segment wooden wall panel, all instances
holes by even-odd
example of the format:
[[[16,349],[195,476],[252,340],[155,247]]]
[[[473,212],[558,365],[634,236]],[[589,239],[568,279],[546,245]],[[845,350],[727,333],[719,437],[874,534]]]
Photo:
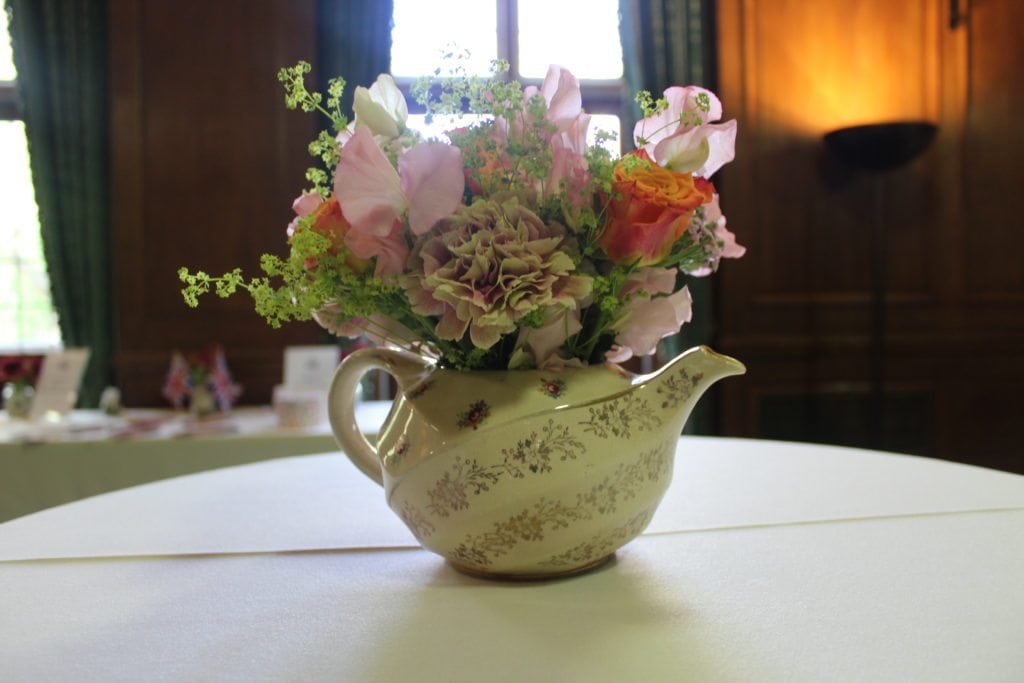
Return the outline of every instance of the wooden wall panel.
[[[965,168],[976,180],[966,184],[966,201],[971,210],[966,228],[975,237],[968,240],[967,292],[979,304],[1021,299],[1024,294],[1024,252],[1005,246],[1020,245],[1020,234],[1024,224],[1024,193],[1020,190],[1024,166],[1021,154],[1024,144],[1024,129],[1020,122],[1024,93],[1019,85],[1024,58],[1024,4],[1016,0],[988,0],[972,3],[967,62],[970,87],[964,150]]]
[[[181,299],[175,270],[182,265],[217,274],[238,265],[256,275],[261,252],[283,252],[291,201],[304,184],[304,172],[310,161],[305,149],[318,124],[311,116],[285,110],[276,69],[315,55],[314,0],[223,0],[212,4],[204,0],[112,0],[111,11],[114,250],[116,269],[119,347],[116,363],[118,382],[129,405],[160,405],[159,391],[172,349],[196,349],[214,341],[224,344],[233,373],[245,386],[244,401],[265,403],[281,375],[281,354],[284,344],[316,341],[321,335],[312,323],[275,331],[268,328],[244,295],[225,301],[211,296],[196,310],[186,308]]]
[[[1024,107],[1023,91],[1011,85],[1024,67],[1024,3],[996,0],[972,3],[968,23],[952,31],[948,25],[948,3],[938,0],[863,0],[853,3],[813,3],[794,0],[721,0],[718,4],[719,89],[727,115],[739,121],[737,158],[717,180],[730,226],[749,250],[744,260],[723,264],[719,284],[719,347],[748,363],[749,375],[722,383],[722,423],[725,433],[758,436],[786,433],[821,436],[814,417],[825,405],[839,411],[846,397],[867,404],[870,385],[871,226],[875,194],[881,184],[887,265],[885,386],[889,421],[918,420],[921,433],[915,452],[1024,471],[1020,439],[1010,435],[1004,420],[1024,405],[1009,387],[1024,382],[1024,194],[1017,189],[1024,177],[1024,135],[1012,117]],[[878,178],[846,169],[825,151],[822,134],[837,127],[894,120],[923,120],[937,122],[939,136],[918,160]],[[768,415],[804,422],[797,426],[765,423]],[[897,449],[915,439],[896,438],[882,443]],[[1000,405],[987,413],[976,403],[984,399]]]

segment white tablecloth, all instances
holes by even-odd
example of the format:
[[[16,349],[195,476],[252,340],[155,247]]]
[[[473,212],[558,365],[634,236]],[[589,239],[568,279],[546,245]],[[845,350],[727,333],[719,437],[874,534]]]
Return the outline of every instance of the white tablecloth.
[[[276,414],[268,407],[242,407],[224,416],[198,421],[183,413],[166,410],[134,410],[119,418],[110,418],[97,411],[76,411],[62,423],[12,421],[0,417],[0,522],[60,504],[160,479],[285,456],[318,453],[336,449],[336,442],[325,419],[323,424],[300,428],[280,428]],[[369,430],[375,430],[384,419],[391,402],[367,402],[357,408],[357,419]]]
[[[63,680],[624,681],[1021,681],[1024,666],[1024,477],[943,462],[856,450],[772,442],[683,437],[672,487],[646,534],[619,551],[613,564],[581,577],[540,583],[495,583],[463,576],[421,548],[385,506],[381,491],[338,454],[281,459],[148,484],[47,510],[0,525],[0,678],[14,681]]]

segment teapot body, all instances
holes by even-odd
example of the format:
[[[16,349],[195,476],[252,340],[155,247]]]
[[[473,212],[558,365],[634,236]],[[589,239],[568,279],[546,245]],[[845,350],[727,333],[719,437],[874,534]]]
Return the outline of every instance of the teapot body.
[[[352,439],[352,430],[339,429],[346,412],[344,378],[363,374],[340,366],[330,401],[332,424],[345,452],[384,488],[387,502],[424,547],[447,558],[459,570],[487,576],[529,578],[575,573],[599,564],[646,528],[671,480],[676,446],[685,420],[705,387],[719,377],[743,371],[741,364],[702,347],[689,351],[654,375],[636,376],[610,364],[552,371],[463,372],[420,366],[412,358],[392,357],[390,370],[397,378],[401,390],[371,452]],[[380,359],[379,353],[404,353],[369,349],[360,365]]]

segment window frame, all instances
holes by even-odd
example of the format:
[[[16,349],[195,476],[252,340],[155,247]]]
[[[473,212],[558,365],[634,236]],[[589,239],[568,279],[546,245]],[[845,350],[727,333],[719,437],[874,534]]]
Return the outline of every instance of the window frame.
[[[20,104],[17,94],[15,81],[0,80],[0,120],[23,120],[23,116]]]
[[[625,64],[624,73],[617,79],[579,79],[583,109],[590,114],[607,114],[617,116],[622,126],[627,122],[629,111],[628,91],[625,75]],[[508,62],[510,68],[504,78],[519,81],[524,86],[541,86],[543,79],[521,77],[519,70],[518,19],[518,0],[495,0],[497,35],[497,58]],[[411,113],[422,114],[424,108],[411,98],[411,88],[417,77],[395,77],[396,84],[406,97]],[[619,135],[620,153],[624,151],[625,140],[632,133],[622,128]]]

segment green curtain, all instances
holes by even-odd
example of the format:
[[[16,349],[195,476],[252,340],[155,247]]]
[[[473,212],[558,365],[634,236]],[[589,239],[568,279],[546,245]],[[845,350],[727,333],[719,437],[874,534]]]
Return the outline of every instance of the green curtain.
[[[355,86],[370,86],[378,75],[390,71],[391,34],[393,11],[393,0],[319,0],[317,8],[318,28],[317,74],[321,91],[325,91],[327,79],[339,75],[345,78],[347,85],[341,101],[343,109],[351,119],[351,105]]]
[[[88,346],[92,353],[80,393],[80,406],[95,406],[102,388],[110,382],[113,347],[108,156],[107,3],[93,0],[6,0],[19,95],[22,104],[45,256],[64,346]]]
[[[714,90],[713,9],[711,0],[620,0],[620,33],[623,46],[625,76],[630,91],[648,90],[657,97],[668,87],[675,85],[701,85]],[[680,334],[662,341],[662,348],[667,357],[672,357],[684,349],[700,344],[712,344],[714,339],[713,302],[711,282],[708,278],[691,278],[682,275],[693,296],[694,320],[683,328]],[[686,433],[713,434],[715,421],[714,401],[706,400],[699,403],[687,424]],[[635,121],[640,115],[639,108],[634,104],[622,126],[630,140]]]

